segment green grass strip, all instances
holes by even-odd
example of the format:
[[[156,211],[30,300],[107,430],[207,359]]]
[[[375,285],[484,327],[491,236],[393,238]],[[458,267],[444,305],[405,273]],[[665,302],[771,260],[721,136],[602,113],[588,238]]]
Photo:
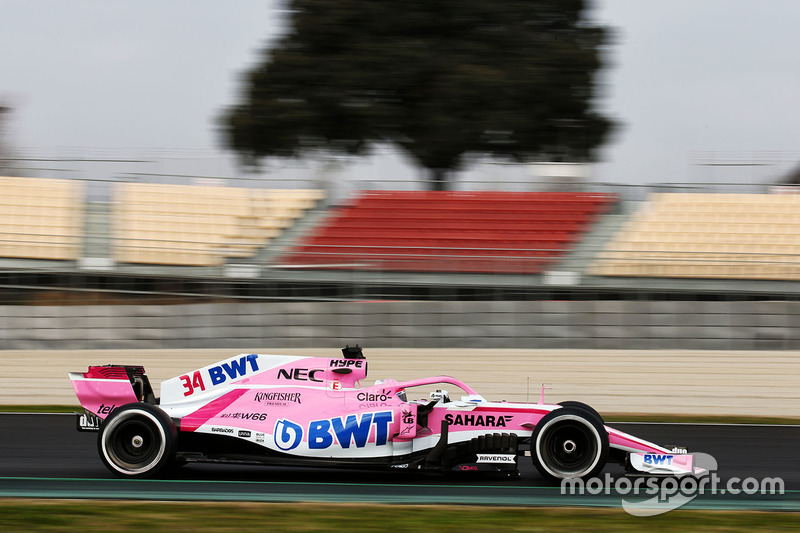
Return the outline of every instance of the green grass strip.
[[[403,506],[399,505],[219,503],[108,502],[102,501],[71,502],[44,500],[0,500],[0,529],[4,531],[57,532],[67,531],[96,532],[103,531],[149,533],[184,531],[255,532],[315,532],[346,531],[350,533],[378,531],[383,532],[414,532],[427,531],[463,533],[568,531],[573,532],[595,531],[636,532],[642,531],[667,532],[701,531],[705,533],[737,531],[760,532],[797,529],[798,517],[796,513],[678,510],[653,517],[643,518],[631,516],[619,509],[576,509],[445,506]]]
[[[78,405],[73,406],[69,405],[0,405],[0,413],[62,413],[83,412],[83,408]]]

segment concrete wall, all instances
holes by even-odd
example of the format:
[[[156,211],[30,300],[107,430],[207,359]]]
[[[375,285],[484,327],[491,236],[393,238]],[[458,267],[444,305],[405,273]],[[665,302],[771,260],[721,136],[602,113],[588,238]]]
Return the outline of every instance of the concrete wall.
[[[546,382],[545,401],[552,403],[567,400],[588,402],[602,413],[649,413],[771,416],[800,417],[800,390],[797,386],[800,358],[798,352],[784,351],[578,350],[492,349],[433,349],[367,348],[365,352],[369,362],[368,384],[379,378],[406,380],[435,375],[451,375],[463,380],[488,399],[535,402],[539,400],[542,384]],[[76,350],[0,351],[0,404],[53,404],[76,405],[77,401],[67,376],[67,371],[85,371],[88,366],[111,363],[144,365],[158,395],[162,381],[236,354],[240,350],[227,349],[140,350]],[[266,346],[259,352],[332,357],[341,353],[337,347],[309,349],[285,349]],[[447,387],[454,398],[463,394],[452,387]],[[410,392],[412,398],[426,397],[420,391]]]
[[[800,348],[800,302],[698,302],[642,301],[399,302],[383,301],[379,302],[307,302],[110,306],[0,306],[0,349],[116,349],[219,348],[257,350],[263,347],[307,348],[317,346],[336,346],[357,342],[370,347],[403,348],[645,349],[720,350],[783,350]]]

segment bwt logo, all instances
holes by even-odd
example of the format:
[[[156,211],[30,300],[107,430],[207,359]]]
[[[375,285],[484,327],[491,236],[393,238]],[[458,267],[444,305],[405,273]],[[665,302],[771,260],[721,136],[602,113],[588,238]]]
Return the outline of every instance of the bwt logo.
[[[275,426],[274,433],[274,440],[277,447],[282,450],[287,451],[296,448],[302,440],[303,434],[303,428],[299,425],[284,419],[279,419]]]
[[[671,466],[674,455],[654,454],[644,454],[644,464],[660,465],[664,465],[665,464]]]
[[[235,360],[213,367],[209,368],[209,374],[213,385],[217,385],[225,382],[227,378],[234,379],[244,376],[247,372],[247,365],[254,372],[259,370],[257,362],[258,354],[250,354]]]
[[[228,378],[233,379],[243,376],[247,373],[247,365],[254,372],[259,370],[256,360],[259,356],[256,354],[250,354],[237,359],[209,368],[208,373],[213,387],[214,386],[224,383]],[[189,396],[198,390],[202,391],[206,391],[206,383],[201,372],[198,370],[193,372],[192,376],[184,375],[179,377],[184,388],[184,397]]]
[[[354,414],[349,415],[345,418],[340,417],[311,421],[305,429],[301,426],[288,420],[282,419],[277,422],[274,431],[274,439],[277,447],[285,451],[296,448],[303,439],[303,435],[307,434],[308,445],[309,449],[326,449],[334,444],[334,437],[341,448],[348,449],[353,442],[359,448],[365,447],[368,441],[371,428],[375,426],[375,446],[382,446],[388,442],[389,426],[394,419],[391,410],[374,413],[363,413],[359,416]]]

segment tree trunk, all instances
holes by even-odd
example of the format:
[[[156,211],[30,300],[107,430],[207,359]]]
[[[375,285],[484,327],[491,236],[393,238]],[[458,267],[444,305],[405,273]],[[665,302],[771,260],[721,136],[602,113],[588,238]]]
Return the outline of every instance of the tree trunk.
[[[448,175],[449,173],[447,169],[428,169],[428,186],[430,191],[444,191],[449,189]]]

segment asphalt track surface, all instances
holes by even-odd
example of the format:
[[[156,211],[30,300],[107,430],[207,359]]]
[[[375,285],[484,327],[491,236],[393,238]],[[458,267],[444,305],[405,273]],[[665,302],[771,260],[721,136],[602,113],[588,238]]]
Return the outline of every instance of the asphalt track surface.
[[[494,475],[462,473],[450,475],[400,471],[374,471],[203,464],[186,465],[166,480],[129,480],[117,478],[103,466],[97,454],[95,434],[76,432],[74,416],[53,414],[0,414],[0,497],[224,501],[297,501],[432,504],[461,504],[619,507],[623,496],[631,501],[642,501],[655,497],[650,493],[635,496],[617,492],[623,471],[618,465],[608,465],[602,475],[610,474],[611,484],[594,486],[593,494],[570,495],[549,484],[539,476],[528,458],[520,458],[520,476],[511,479]],[[715,492],[707,489],[686,503],[686,508],[800,510],[800,468],[796,459],[800,442],[800,426],[609,423],[619,429],[658,443],[682,445],[691,451],[708,453],[717,460],[720,481]],[[725,488],[733,477],[743,480],[781,477],[784,484],[784,494],[733,494]],[[737,482],[736,488],[748,487]]]

